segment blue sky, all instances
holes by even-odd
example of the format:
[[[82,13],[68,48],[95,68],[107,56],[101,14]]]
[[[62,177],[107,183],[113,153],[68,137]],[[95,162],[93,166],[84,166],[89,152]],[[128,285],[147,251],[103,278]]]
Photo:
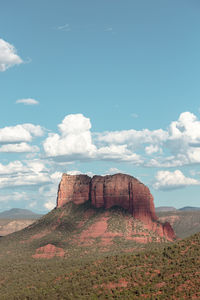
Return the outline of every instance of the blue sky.
[[[0,211],[14,207],[30,208],[35,211],[47,211],[55,206],[57,187],[62,172],[98,174],[109,174],[120,172],[131,174],[147,184],[154,196],[156,206],[165,205],[179,207],[188,205],[199,206],[200,182],[200,42],[199,34],[200,28],[200,4],[198,0],[156,1],[89,0],[81,1],[53,0],[7,1],[0,2],[0,95],[1,99],[0,122]]]

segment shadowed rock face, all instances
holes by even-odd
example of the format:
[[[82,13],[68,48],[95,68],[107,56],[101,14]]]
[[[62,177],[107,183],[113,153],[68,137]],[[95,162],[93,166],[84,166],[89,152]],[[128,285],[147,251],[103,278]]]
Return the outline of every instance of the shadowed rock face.
[[[155,209],[152,196],[148,188],[143,184],[135,178],[131,176],[123,174],[114,174],[116,175],[100,176],[94,176],[91,181],[91,200],[93,205],[98,208],[101,207],[108,209],[114,206],[118,206],[123,208],[129,211],[135,218],[148,222],[153,220],[157,220],[155,213]]]
[[[137,179],[129,175],[123,174],[119,174],[103,176],[95,176],[92,178],[86,175],[71,175],[63,174],[58,190],[57,207],[61,207],[65,204],[72,201],[76,204],[80,204],[91,200],[92,205],[97,208],[103,208],[108,209],[115,206],[122,207],[132,214],[133,217],[142,221],[149,226],[152,230],[158,232],[160,236],[165,236],[169,239],[174,239],[175,237],[174,231],[169,223],[163,224],[158,223],[154,205],[153,198],[148,188]]]

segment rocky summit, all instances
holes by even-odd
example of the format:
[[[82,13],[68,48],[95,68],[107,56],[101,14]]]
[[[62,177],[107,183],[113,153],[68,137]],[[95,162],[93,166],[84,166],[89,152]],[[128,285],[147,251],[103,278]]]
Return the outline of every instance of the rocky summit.
[[[155,212],[153,197],[148,187],[146,186],[137,179],[129,175],[119,173],[119,174],[103,176],[95,176],[91,178],[86,175],[73,175],[63,174],[58,190],[57,203],[57,208],[61,207],[70,202],[79,205],[88,201],[91,202],[92,206],[96,208],[103,208],[106,210],[116,206],[124,209],[130,213],[134,218],[143,222],[151,230],[155,232],[160,236],[172,241],[175,237],[175,234],[170,224],[167,222],[163,224],[159,222]]]

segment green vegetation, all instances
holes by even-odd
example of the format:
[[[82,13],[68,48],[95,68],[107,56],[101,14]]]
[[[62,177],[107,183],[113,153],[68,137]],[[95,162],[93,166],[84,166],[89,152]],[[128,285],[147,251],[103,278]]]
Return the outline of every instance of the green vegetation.
[[[105,211],[91,208],[88,203],[78,206],[69,203],[64,209],[55,209],[25,229],[0,239],[0,300],[47,299],[47,300],[102,299],[191,299],[200,299],[200,233],[183,240],[173,243],[163,243],[139,244],[132,240],[126,240],[127,226],[124,220],[132,219],[127,213],[119,209],[113,209],[105,216]],[[111,233],[116,232],[120,235],[113,237],[112,243],[104,245],[100,236],[95,236],[90,239],[91,244],[84,244],[83,235],[103,217],[107,219],[108,228]],[[57,247],[64,249],[65,253],[64,257],[55,257],[51,259],[40,258],[36,259],[31,256],[35,254],[37,248],[47,245],[51,244]],[[140,232],[151,234],[142,228],[141,222],[132,223],[138,237]]]

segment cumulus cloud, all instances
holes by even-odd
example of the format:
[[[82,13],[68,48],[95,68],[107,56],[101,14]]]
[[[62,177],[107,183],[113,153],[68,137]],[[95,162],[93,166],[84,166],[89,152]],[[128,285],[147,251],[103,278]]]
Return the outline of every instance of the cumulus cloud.
[[[155,175],[156,181],[153,185],[154,188],[158,190],[167,190],[183,188],[187,186],[196,185],[200,185],[200,181],[193,178],[187,177],[179,170],[175,170],[174,172],[166,171],[161,171],[157,172],[156,177]]]
[[[43,144],[45,152],[47,156],[52,157],[62,156],[66,159],[81,158],[85,158],[92,157],[94,152],[96,151],[96,147],[93,144],[90,130],[91,126],[90,119],[85,117],[81,114],[77,114],[73,115],[69,115],[65,117],[62,123],[58,125],[59,130],[61,135],[58,134],[50,133],[48,137]]]
[[[96,138],[97,143],[102,144],[106,147],[115,145],[126,146],[126,150],[133,151],[137,154],[146,153],[149,157],[145,158],[141,156],[141,161],[144,166],[151,167],[173,167],[200,163],[200,122],[194,114],[190,112],[182,112],[177,121],[171,122],[166,130],[160,129],[150,131],[149,129],[137,130],[132,129],[130,130],[126,130],[109,132],[97,133]]]
[[[116,145],[114,144],[106,146],[99,146],[99,148],[94,144],[92,140],[91,127],[90,119],[85,117],[81,114],[76,114],[72,115],[69,115],[65,117],[61,124],[57,125],[61,134],[54,133],[50,133],[48,137],[43,144],[44,150],[47,156],[47,157],[58,158],[65,160],[106,160],[128,161],[134,163],[141,163],[140,155],[138,155],[129,150],[126,145]]]
[[[0,147],[0,152],[9,153],[30,153],[39,152],[39,147],[35,146],[30,146],[29,144],[22,142],[24,143],[12,144],[7,144]]]
[[[27,123],[28,124],[22,124],[14,126],[10,126],[2,128],[0,128],[0,143],[7,144],[12,143],[31,142],[33,138],[33,136],[38,137],[42,136],[44,133],[44,132],[41,126]]]
[[[9,68],[15,65],[18,65],[22,63],[23,61],[17,54],[15,47],[9,43],[2,39],[0,39],[0,70],[1,72],[5,71]]]
[[[127,130],[102,132],[92,133],[90,119],[81,114],[69,115],[65,117],[61,124],[58,125],[59,133],[50,133],[47,138],[43,143],[44,150],[47,157],[51,157],[55,160],[59,161],[92,160],[100,160],[124,162],[129,162],[133,164],[148,167],[180,167],[185,165],[196,164],[200,164],[200,122],[196,116],[190,112],[185,112],[179,115],[178,120],[171,122],[166,130],[162,129],[151,130],[147,129],[137,130],[133,129]]]
[[[26,98],[28,99],[20,99],[16,101],[16,104],[33,105],[38,105],[39,103],[40,102],[36,100],[31,98]]]

